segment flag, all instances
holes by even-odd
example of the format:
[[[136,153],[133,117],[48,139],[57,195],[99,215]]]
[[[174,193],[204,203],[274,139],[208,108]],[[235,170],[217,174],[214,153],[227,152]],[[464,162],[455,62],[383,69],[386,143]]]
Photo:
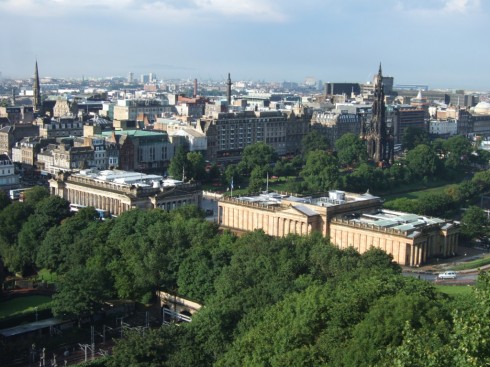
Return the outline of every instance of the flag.
[[[231,190],[235,189],[234,188],[233,177],[232,177],[230,185]]]

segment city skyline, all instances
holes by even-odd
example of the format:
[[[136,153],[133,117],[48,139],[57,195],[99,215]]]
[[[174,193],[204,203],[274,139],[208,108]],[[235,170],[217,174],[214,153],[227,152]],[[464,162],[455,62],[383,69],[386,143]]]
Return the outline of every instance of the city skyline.
[[[490,5],[479,0],[374,0],[367,3],[360,0],[333,1],[327,0],[305,0],[300,4],[286,0],[188,0],[184,1],[166,0],[105,0],[77,2],[62,0],[0,0],[0,21],[11,34],[5,38],[0,57],[0,71],[4,77],[23,78],[32,76],[34,61],[38,59],[40,75],[64,78],[87,76],[99,77],[113,75],[126,76],[132,71],[136,79],[141,74],[155,73],[159,79],[186,78],[225,80],[229,71],[233,80],[303,81],[308,75],[324,82],[366,82],[372,80],[381,61],[384,75],[395,77],[395,84],[423,84],[435,88],[456,88],[485,91],[490,89],[490,77],[483,73],[490,51],[485,47]]]

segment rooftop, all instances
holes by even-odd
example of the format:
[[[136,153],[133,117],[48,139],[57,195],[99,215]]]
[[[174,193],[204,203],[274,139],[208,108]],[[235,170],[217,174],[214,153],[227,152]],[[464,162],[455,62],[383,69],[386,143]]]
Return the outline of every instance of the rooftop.
[[[394,211],[390,210],[380,210],[376,212],[359,214],[353,213],[338,216],[338,219],[347,220],[352,224],[368,225],[383,230],[388,229],[401,232],[406,232],[407,236],[412,237],[416,237],[422,232],[422,228],[426,228],[436,225],[441,228],[446,229],[452,225],[443,219],[432,217],[428,217],[420,215]]]
[[[379,197],[371,195],[367,192],[363,194],[348,193],[340,190],[330,190],[328,196],[314,197],[299,197],[292,195],[279,194],[274,192],[268,193],[264,193],[254,196],[246,196],[236,197],[233,199],[247,203],[253,203],[268,206],[272,205],[279,206],[286,202],[293,204],[292,206],[301,211],[306,213],[304,208],[308,208],[304,204],[313,205],[319,207],[331,207],[349,203],[377,199],[381,201]],[[310,208],[308,212],[313,211]]]
[[[164,179],[163,176],[119,170],[106,170],[100,171],[93,169],[81,170],[80,173],[72,175],[75,177],[81,177],[90,178],[95,181],[110,182],[118,184],[130,186],[132,185],[140,187],[161,187],[159,186],[167,187],[176,186],[181,184],[184,182],[168,178]]]
[[[150,136],[154,137],[157,136],[164,136],[168,134],[165,132],[161,132],[145,130],[119,130],[111,131],[113,130],[109,131],[103,131],[101,135],[104,136],[111,136],[113,133],[118,136],[124,135],[128,135],[137,137]]]

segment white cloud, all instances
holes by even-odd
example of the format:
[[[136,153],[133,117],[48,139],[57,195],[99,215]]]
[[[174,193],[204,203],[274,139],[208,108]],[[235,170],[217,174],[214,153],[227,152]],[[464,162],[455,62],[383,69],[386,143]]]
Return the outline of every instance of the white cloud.
[[[201,17],[206,18],[218,15],[230,17],[239,17],[249,21],[270,21],[274,22],[283,21],[288,18],[281,10],[284,3],[279,0],[82,0],[78,1],[70,0],[0,0],[0,11],[31,16],[44,17],[54,17],[70,15],[81,11],[85,12],[90,11],[98,12],[108,11],[112,13],[117,12],[118,15],[125,14],[129,16],[142,15],[152,18],[166,19],[176,21],[193,17]]]
[[[447,12],[455,12],[464,13],[468,11],[477,10],[480,6],[480,1],[478,0],[447,0],[444,6],[443,10]]]
[[[462,13],[468,13],[480,10],[480,0],[398,0],[396,3],[396,7],[399,11],[403,11],[423,15],[435,15],[443,13],[443,14]]]

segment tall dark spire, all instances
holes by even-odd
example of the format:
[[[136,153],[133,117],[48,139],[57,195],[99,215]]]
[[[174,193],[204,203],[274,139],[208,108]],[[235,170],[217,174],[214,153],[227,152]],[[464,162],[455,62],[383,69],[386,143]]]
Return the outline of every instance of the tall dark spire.
[[[380,62],[379,70],[375,80],[374,97],[374,101],[372,107],[372,116],[370,125],[366,132],[367,147],[369,158],[373,160],[376,163],[384,164],[392,162],[393,158],[393,138],[388,131],[385,114],[386,110],[384,88],[381,64]]]
[[[39,77],[37,60],[36,59],[35,68],[34,79],[33,92],[34,98],[33,103],[33,107],[34,113],[38,113],[38,114],[42,113],[42,106],[40,88],[40,82]]]
[[[232,85],[230,73],[228,73],[227,86],[227,97],[228,105],[231,105],[231,89]]]

